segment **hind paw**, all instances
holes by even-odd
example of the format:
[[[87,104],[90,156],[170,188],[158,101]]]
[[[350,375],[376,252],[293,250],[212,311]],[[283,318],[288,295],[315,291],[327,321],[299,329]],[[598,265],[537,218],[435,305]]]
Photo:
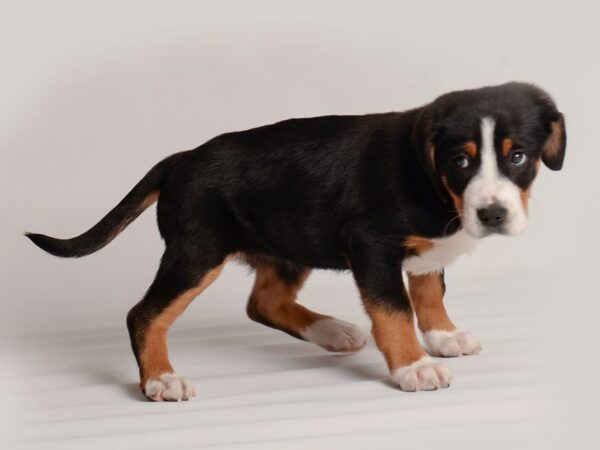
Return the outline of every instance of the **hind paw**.
[[[317,320],[301,332],[301,336],[306,340],[315,344],[329,351],[338,352],[353,352],[362,349],[366,344],[369,336],[360,328],[350,323],[332,317]]]

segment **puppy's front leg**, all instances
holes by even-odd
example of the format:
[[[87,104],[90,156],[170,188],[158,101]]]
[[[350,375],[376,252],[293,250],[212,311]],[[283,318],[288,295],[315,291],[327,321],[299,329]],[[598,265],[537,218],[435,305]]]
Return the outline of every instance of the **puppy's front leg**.
[[[424,339],[431,354],[437,356],[443,356],[448,357],[478,354],[481,350],[481,346],[474,336],[467,331],[458,329],[449,318],[443,303],[443,297],[445,292],[444,273],[433,273],[421,275],[408,274],[408,279],[410,298],[418,320],[418,326],[423,334]]]
[[[431,390],[448,387],[451,381],[451,376],[446,366],[434,362],[426,353],[418,341],[415,330],[413,310],[402,279],[401,263],[403,256],[403,250],[397,247],[393,248],[378,243],[376,239],[370,239],[363,236],[352,238],[350,253],[351,267],[366,310],[372,321],[372,333],[378,347],[385,357],[390,371],[392,381],[405,391]]]

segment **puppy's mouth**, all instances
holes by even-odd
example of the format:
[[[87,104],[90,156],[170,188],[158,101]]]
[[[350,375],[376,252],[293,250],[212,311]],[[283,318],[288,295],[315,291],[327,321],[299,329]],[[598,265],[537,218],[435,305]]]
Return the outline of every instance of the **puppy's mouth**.
[[[481,239],[494,234],[501,235],[510,235],[505,229],[504,227],[495,228],[481,227],[476,228],[478,229],[473,230],[468,227],[464,227],[469,235],[475,238]]]

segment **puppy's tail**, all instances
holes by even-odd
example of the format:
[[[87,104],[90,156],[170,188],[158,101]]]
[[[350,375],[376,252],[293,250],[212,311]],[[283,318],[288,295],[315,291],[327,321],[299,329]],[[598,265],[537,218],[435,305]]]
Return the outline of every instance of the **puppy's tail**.
[[[63,257],[81,257],[92,253],[104,247],[109,243],[147,208],[157,200],[165,169],[165,161],[162,161],[152,168],[137,184],[109,213],[90,229],[79,236],[69,239],[58,239],[41,234],[25,233],[28,238],[36,245],[52,255]]]

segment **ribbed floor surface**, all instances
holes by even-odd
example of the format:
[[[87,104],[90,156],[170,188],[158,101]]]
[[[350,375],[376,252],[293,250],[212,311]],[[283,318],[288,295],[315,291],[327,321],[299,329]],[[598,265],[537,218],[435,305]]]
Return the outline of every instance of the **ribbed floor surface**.
[[[452,317],[481,340],[484,350],[479,356],[445,359],[455,378],[451,388],[435,392],[405,393],[388,384],[385,363],[372,341],[360,354],[335,355],[271,329],[237,318],[206,321],[182,319],[170,336],[171,356],[179,372],[192,378],[198,395],[193,401],[178,403],[149,403],[142,398],[135,383],[137,375],[124,327],[109,329],[88,327],[84,330],[24,337],[9,350],[18,381],[3,384],[11,390],[11,401],[17,400],[19,413],[11,415],[11,447],[31,449],[173,449],[177,448],[292,449],[462,448],[551,448],[556,412],[543,313],[544,294],[523,291],[512,298],[488,292],[472,292],[473,296],[451,301]],[[339,316],[367,328],[366,316],[355,313],[348,315],[340,311]]]

